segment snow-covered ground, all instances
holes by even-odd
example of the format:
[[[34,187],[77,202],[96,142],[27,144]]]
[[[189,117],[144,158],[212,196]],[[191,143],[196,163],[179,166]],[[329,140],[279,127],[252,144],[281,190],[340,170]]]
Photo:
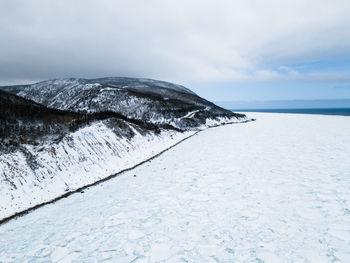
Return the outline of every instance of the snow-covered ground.
[[[303,115],[260,113],[249,113],[248,117],[257,118],[256,122],[228,125],[206,130],[178,145],[154,160],[120,176],[33,212],[0,226],[0,262],[208,262],[350,262],[350,117],[337,116]]]

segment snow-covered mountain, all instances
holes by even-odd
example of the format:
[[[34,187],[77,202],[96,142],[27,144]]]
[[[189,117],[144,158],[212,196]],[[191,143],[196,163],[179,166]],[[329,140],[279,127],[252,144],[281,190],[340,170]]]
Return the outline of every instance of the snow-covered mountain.
[[[201,98],[189,90],[181,86],[165,82],[141,79],[117,78],[106,78],[91,80],[75,79],[53,80],[30,85],[0,88],[0,223],[3,219],[94,183],[133,166],[154,156],[202,129],[226,123],[246,121],[245,115],[235,114],[219,107]]]
[[[241,114],[236,114],[219,107],[212,103],[200,97],[188,89],[182,86],[166,82],[147,79],[125,78],[119,78],[84,79],[59,79],[51,80],[29,85],[1,88],[23,97],[27,98],[51,108],[65,110],[90,112],[111,111],[120,113],[128,117],[158,124],[163,123],[169,124],[182,129],[190,129],[197,128],[202,125],[215,125],[215,121],[222,122],[230,122],[245,117]]]

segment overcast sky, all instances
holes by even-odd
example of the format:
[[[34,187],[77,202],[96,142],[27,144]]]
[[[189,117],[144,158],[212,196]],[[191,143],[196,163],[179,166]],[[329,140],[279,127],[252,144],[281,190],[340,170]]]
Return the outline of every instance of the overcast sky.
[[[109,76],[121,76],[153,78],[179,83],[212,100],[318,99],[350,98],[350,0],[210,0],[32,0],[0,0],[0,84],[13,84],[65,77],[78,77],[89,78]]]

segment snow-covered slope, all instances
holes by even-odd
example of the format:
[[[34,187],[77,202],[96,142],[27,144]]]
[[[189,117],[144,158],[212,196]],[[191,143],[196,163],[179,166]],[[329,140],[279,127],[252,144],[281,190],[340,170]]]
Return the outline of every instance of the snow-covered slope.
[[[53,80],[30,85],[0,88],[0,220],[56,198],[107,177],[124,169],[129,168],[157,154],[199,130],[226,123],[245,121],[246,117],[220,108],[198,96],[182,86],[154,80],[121,78],[106,78],[94,80],[76,79]]]
[[[163,123],[169,124],[182,129],[194,129],[207,124],[214,125],[224,122],[229,122],[246,118],[241,114],[236,114],[221,108],[210,102],[198,96],[188,89],[182,86],[166,82],[148,79],[122,78],[113,78],[87,79],[59,79],[51,80],[29,85],[10,87],[1,87],[3,89],[34,101],[49,107],[63,110],[92,112],[111,111],[121,113],[127,117],[146,121],[158,124]]]
[[[65,194],[105,178],[124,169],[129,168],[153,156],[194,133],[194,131],[184,132],[164,125],[160,127],[155,125],[128,118],[120,114],[104,112],[84,114],[48,108],[34,102],[0,90],[0,220],[40,204],[47,202]]]
[[[181,133],[174,131],[162,130],[160,134],[149,132],[142,134],[129,123],[124,129],[131,129],[134,133],[133,138],[120,137],[111,127],[109,120],[104,121],[96,121],[91,125],[67,135],[58,143],[54,142],[38,145],[23,144],[18,150],[0,154],[0,219],[2,219],[29,208],[56,198],[61,195],[100,180],[110,175],[131,167],[153,156],[194,133],[188,132]]]

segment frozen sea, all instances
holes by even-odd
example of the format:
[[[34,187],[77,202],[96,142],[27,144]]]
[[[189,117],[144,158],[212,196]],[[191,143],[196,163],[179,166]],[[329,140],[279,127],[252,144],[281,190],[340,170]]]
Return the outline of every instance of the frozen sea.
[[[350,117],[294,114],[248,113],[248,117],[257,118],[256,122],[228,125],[203,131],[149,162],[106,182],[42,208],[0,226],[0,262],[206,262],[350,262]]]

